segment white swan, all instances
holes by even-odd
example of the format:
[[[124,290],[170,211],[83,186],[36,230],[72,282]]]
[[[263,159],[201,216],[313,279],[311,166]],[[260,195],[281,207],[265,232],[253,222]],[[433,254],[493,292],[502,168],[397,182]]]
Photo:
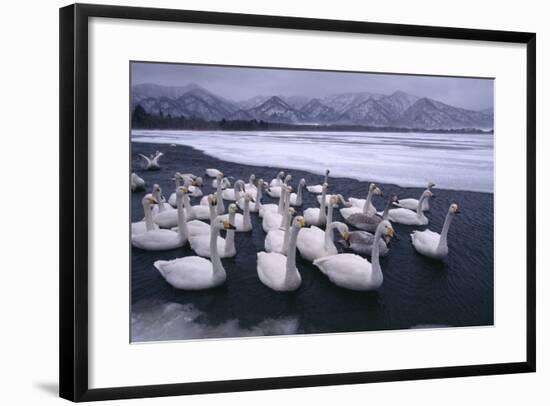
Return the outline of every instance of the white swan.
[[[346,253],[323,257],[314,261],[313,264],[321,270],[324,274],[328,276],[329,280],[338,286],[348,289],[360,291],[365,291],[377,289],[383,284],[383,275],[379,260],[379,246],[375,243],[372,253],[372,264],[359,255]],[[384,235],[391,238],[394,233],[392,226],[388,221],[383,221],[378,226],[374,238],[376,242]]]
[[[309,225],[324,226],[326,223],[326,204],[325,197],[328,186],[326,182],[322,188],[322,199],[320,204],[320,208],[309,208],[303,211],[303,215],[307,224]]]
[[[377,211],[372,203],[372,199],[373,195],[382,196],[382,191],[373,182],[369,186],[369,190],[366,199],[360,199],[352,197],[348,199],[348,205],[352,207],[346,207],[340,210],[341,215],[346,218],[355,213],[363,213],[366,215],[374,215]]]
[[[222,180],[224,175],[220,172],[216,177],[216,178],[218,182],[216,192],[215,194],[217,203],[216,208],[217,214],[220,215],[224,213],[225,213],[225,206],[223,200],[222,191],[223,193],[222,186]],[[200,205],[208,206],[209,204],[208,198],[209,197],[205,196],[200,200]]]
[[[223,177],[223,173],[220,171],[216,169],[212,168],[207,168],[205,171],[206,175],[212,178],[217,178],[220,174],[222,178]]]
[[[430,222],[424,214],[421,207],[424,200],[430,198],[434,196],[432,192],[427,189],[422,195],[420,199],[415,212],[411,210],[402,208],[398,208],[390,210],[388,214],[388,219],[393,222],[408,225],[426,225]]]
[[[382,214],[377,213],[373,215],[367,215],[362,212],[352,214],[345,219],[346,223],[351,225],[358,229],[374,233],[378,225],[382,220],[386,220],[388,217],[390,208],[394,202],[398,202],[397,196],[393,194],[388,201]]]
[[[283,181],[284,173],[283,171],[280,171],[277,176],[277,177],[271,180],[269,184],[270,187],[279,187],[283,185]]]
[[[220,229],[230,230],[234,227],[227,222],[219,220],[213,223],[210,234],[211,261],[201,257],[195,256],[188,256],[168,261],[158,260],[154,262],[154,265],[167,282],[175,288],[187,290],[201,290],[216,287],[224,283],[226,279],[226,273],[219,256],[217,245],[217,237]]]
[[[186,220],[191,220],[196,218],[205,219],[209,219],[209,214],[208,207],[202,206],[197,206],[191,207],[189,199],[188,190],[186,187],[179,187],[178,190],[183,190],[184,194],[182,198],[182,203],[184,207]],[[178,225],[178,211],[173,209],[161,211],[153,217],[155,224],[162,228],[171,228]],[[195,211],[195,207],[200,210]]]
[[[168,204],[165,199],[162,195],[162,190],[158,184],[153,185],[153,190],[151,194],[147,194],[147,196],[153,196],[158,203],[152,207],[151,211],[154,219],[158,214],[165,212],[172,211],[176,214],[176,209]]]
[[[279,200],[278,204],[268,203],[270,204],[261,204],[259,211],[259,217],[263,218],[265,214],[270,212],[277,213],[283,215],[284,213],[285,193],[285,189],[283,189],[280,198],[279,196]]]
[[[187,231],[185,219],[185,213],[183,207],[183,197],[185,192],[184,188],[180,188],[177,193],[178,205],[177,203],[178,223],[178,232],[164,229],[153,229],[140,234],[134,235],[131,238],[133,246],[141,249],[154,251],[157,250],[168,250],[177,248],[183,246],[187,241]]]
[[[288,186],[283,186],[283,193],[281,196],[282,200],[284,195],[284,204],[281,212],[277,211],[263,211],[262,226],[263,229],[266,233],[271,230],[277,229],[283,225],[284,212],[289,209],[289,196],[292,191],[292,187]]]
[[[324,184],[328,184],[328,178],[330,171],[331,170],[327,169],[324,177],[323,184],[311,185],[306,187],[307,191],[311,193],[318,194],[322,193],[322,189]]]
[[[419,199],[410,198],[406,198],[404,199],[399,199],[399,202],[395,202],[394,205],[398,207],[404,208],[412,210],[416,210],[416,209],[418,205]],[[426,199],[423,204],[422,206],[422,210],[425,211],[429,211],[430,208],[428,199]],[[431,191],[432,187],[434,187],[435,183],[429,182],[426,190]]]
[[[222,191],[222,197],[224,200],[237,201],[244,195],[245,185],[244,181],[240,180],[237,180],[234,184],[234,188],[227,188]]]
[[[283,182],[280,186],[271,186],[267,189],[267,193],[270,197],[277,198],[281,196],[282,190],[283,187],[288,185],[288,181],[289,183],[292,178],[292,175],[288,174],[285,178]]]
[[[140,154],[137,155],[143,159],[143,169],[148,170],[156,170],[160,169],[160,165],[158,161],[162,155],[164,154],[156,150],[156,153],[150,157],[147,157],[147,156],[140,153]]]
[[[146,183],[145,180],[138,176],[136,173],[132,172],[131,177],[130,184],[131,182],[131,188],[132,192],[140,191],[145,190]]]
[[[306,184],[306,180],[302,178],[299,182],[298,186],[297,193],[291,193],[290,198],[290,204],[291,206],[295,206],[297,207],[302,206],[303,196],[303,190]]]
[[[340,233],[346,242],[349,238],[349,231],[348,226],[340,222],[330,222],[326,227],[326,231],[324,231],[315,226],[301,229],[298,238],[297,246],[300,253],[303,258],[311,262],[319,258],[326,256],[336,255],[338,251],[333,241],[333,233],[335,229]]]
[[[143,233],[154,229],[158,229],[158,225],[154,224],[151,212],[151,205],[157,201],[151,196],[145,196],[142,200],[143,207],[145,219],[137,222],[133,222],[131,225],[131,236]]]
[[[236,256],[235,237],[234,225],[233,228],[227,234],[225,239],[217,235],[217,245],[218,253],[221,258],[226,258]],[[210,246],[210,236],[203,234],[195,236],[189,238],[189,242],[191,247],[195,252],[198,255],[202,257],[211,257],[212,253]],[[231,206],[233,209],[229,211],[229,220],[224,220],[229,224],[234,221],[234,217],[236,210],[236,205],[232,204]],[[215,221],[219,220],[218,216]]]
[[[291,208],[285,212],[283,222],[283,226],[278,229],[273,229],[268,232],[264,241],[264,247],[266,252],[277,252],[282,254],[286,254],[288,248],[288,244],[290,235],[290,226],[292,218],[296,212],[294,208]]]
[[[175,181],[176,189],[181,186],[185,186],[188,190],[188,195],[192,197],[200,197],[203,195],[202,191],[199,186],[202,185],[202,179],[199,177],[192,178],[189,174],[183,175],[182,176],[178,171],[174,176],[173,180]],[[169,196],[168,202],[172,207],[176,207],[176,193],[174,192]]]
[[[245,185],[245,192],[251,194],[251,195],[255,195],[257,191],[256,185],[255,184],[256,180],[256,176],[253,174],[251,174],[249,178],[248,184],[247,182]]]
[[[237,204],[231,204],[229,208],[234,207],[235,211],[234,215],[235,217],[231,224],[235,226],[237,232],[247,232],[252,230],[252,225],[250,215],[250,203],[251,197],[247,193],[244,198],[244,205],[243,214],[236,213],[237,208]],[[226,220],[229,220],[229,215],[223,215],[219,217]]]
[[[344,206],[347,207],[351,207],[351,204],[345,201],[343,195],[339,194],[326,194],[325,198],[325,202],[327,206],[329,202],[332,197],[334,196],[338,199],[334,205],[335,208],[338,208],[340,203]],[[318,202],[320,205],[322,196],[318,194],[317,199]]]
[[[197,220],[192,220],[187,222],[187,228],[188,238],[194,237],[200,235],[210,235],[211,228],[209,224],[203,221]],[[213,224],[216,217],[216,211],[214,202],[217,201],[213,195],[208,195],[209,203],[210,223]],[[171,229],[174,231],[178,231],[177,227]]]
[[[257,254],[257,270],[258,276],[261,282],[268,287],[276,291],[293,291],[299,288],[301,284],[301,276],[296,267],[296,243],[298,232],[305,222],[303,217],[296,217],[292,223],[290,239],[287,254],[286,256],[282,254],[274,252],[269,253],[262,251]]]
[[[418,253],[436,259],[441,259],[448,255],[447,237],[450,225],[454,215],[460,213],[458,205],[454,203],[450,205],[442,230],[441,235],[428,229],[421,231],[414,231],[411,235],[412,244]]]
[[[227,177],[223,177],[221,181],[221,188],[224,189],[230,187],[231,187],[231,183],[229,179]],[[213,188],[217,188],[218,184],[218,178],[214,178],[212,181],[212,186]]]
[[[267,187],[267,183],[262,180],[264,179],[259,179],[257,183],[255,194],[256,198],[252,200],[253,204],[249,207],[250,212],[259,212],[262,206],[261,199],[262,201],[262,190]],[[243,211],[245,202],[243,197],[241,197],[237,202],[238,205]]]

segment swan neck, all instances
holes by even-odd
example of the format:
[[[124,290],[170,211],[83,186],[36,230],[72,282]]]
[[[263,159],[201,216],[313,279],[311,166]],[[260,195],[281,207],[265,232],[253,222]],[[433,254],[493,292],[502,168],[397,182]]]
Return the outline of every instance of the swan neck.
[[[369,188],[369,191],[367,195],[365,203],[363,209],[363,214],[368,214],[372,198],[373,190]]]
[[[290,224],[291,222],[291,218],[290,214],[289,214],[286,219],[284,226],[284,235],[282,252],[285,253],[289,252],[288,251],[289,241],[290,240],[291,228]]]
[[[230,253],[235,251],[235,230],[227,230],[227,232],[225,240],[225,251],[226,253]],[[232,212],[230,212],[228,217],[229,221],[230,224],[234,226],[235,225],[235,221],[236,213]]]
[[[392,204],[392,200],[389,200],[384,210],[382,217],[383,220],[387,220],[389,213],[390,208]]]
[[[246,231],[247,230],[252,228],[251,222],[250,211],[250,202],[245,197],[244,201],[243,220],[243,227]]]
[[[147,203],[144,203],[143,206],[145,220],[146,230],[149,231],[153,230],[154,228],[153,218],[151,210],[151,205]]]
[[[444,223],[440,237],[440,238],[437,249],[438,251],[447,247],[447,237],[450,226],[452,220],[452,216],[451,212],[448,212]]]
[[[211,225],[210,244],[211,260],[213,267],[214,274],[215,273],[224,271],[224,269],[219,256],[217,245],[217,240],[219,233],[218,229],[215,225]]]
[[[286,188],[282,188],[279,200],[278,209],[278,213],[282,215],[283,213],[284,206],[285,204]]]
[[[177,207],[177,216],[178,232],[180,240],[185,242],[187,239],[187,229],[185,212],[183,208],[183,202],[184,198],[182,197],[177,197],[176,203]]]
[[[382,271],[381,270],[379,259],[379,250],[380,246],[379,243],[381,236],[382,232],[382,228],[381,227],[377,227],[374,238],[373,243],[373,247],[371,255],[371,262],[373,270],[373,273],[377,273]]]
[[[256,211],[259,211],[261,206],[262,192],[262,187],[260,184],[257,188],[256,195],[255,207]]]
[[[427,199],[427,195],[423,194],[420,199],[418,203],[416,211],[417,213],[417,217],[420,218],[424,217],[422,206],[423,208],[423,204],[426,199]]]
[[[297,237],[300,229],[298,226],[291,227],[291,232],[289,244],[287,252],[286,269],[285,280],[285,284],[289,284],[294,282],[297,278],[296,261],[295,262],[296,252]]]
[[[327,212],[327,216],[326,221],[327,227],[332,223],[333,217],[333,207],[332,198],[329,202]]]
[[[319,215],[319,219],[321,223],[325,220],[326,220],[326,188],[323,188],[321,196],[320,211]]]
[[[331,222],[328,222],[327,225],[324,235],[324,247],[326,252],[330,252],[336,250],[336,248],[333,242],[333,235],[335,227],[335,223]]]

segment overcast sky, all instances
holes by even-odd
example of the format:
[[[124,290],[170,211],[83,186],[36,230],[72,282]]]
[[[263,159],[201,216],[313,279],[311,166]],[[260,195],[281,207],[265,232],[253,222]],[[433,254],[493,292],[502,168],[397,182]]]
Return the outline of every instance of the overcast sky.
[[[477,110],[493,107],[493,80],[450,77],[422,76],[395,74],[349,73],[257,68],[249,68],[176,64],[140,63],[132,63],[132,84],[151,83],[168,86],[182,86],[193,83],[230,100],[239,101],[260,95],[267,96],[275,95],[286,96],[297,95],[311,97],[321,97],[332,94],[365,91],[384,94],[389,94],[399,90],[418,96],[432,98],[454,106]]]

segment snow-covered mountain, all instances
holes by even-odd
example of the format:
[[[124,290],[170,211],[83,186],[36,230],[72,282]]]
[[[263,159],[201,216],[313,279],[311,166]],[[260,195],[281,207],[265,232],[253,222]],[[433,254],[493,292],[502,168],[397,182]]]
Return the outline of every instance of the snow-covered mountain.
[[[490,129],[494,126],[492,110],[473,111],[448,105],[439,101],[398,91],[388,95],[366,92],[335,94],[320,99],[301,96],[258,96],[239,102],[231,101],[217,95],[195,84],[179,87],[168,87],[151,84],[141,84],[132,87],[132,108],[141,105],[147,113],[160,116],[198,118],[206,121],[233,120],[255,120],[268,122],[297,124],[352,125],[428,129],[456,129],[467,128]]]

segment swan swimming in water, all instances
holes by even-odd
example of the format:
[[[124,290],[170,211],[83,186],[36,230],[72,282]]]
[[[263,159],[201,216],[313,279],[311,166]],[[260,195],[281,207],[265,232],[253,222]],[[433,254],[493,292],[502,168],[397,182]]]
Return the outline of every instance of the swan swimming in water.
[[[217,182],[218,181],[215,195],[217,203],[216,208],[217,214],[220,215],[225,213],[225,206],[223,200],[222,191],[223,193],[222,186],[222,180],[224,176],[223,172],[219,172],[216,177]],[[200,200],[200,205],[203,205],[208,206],[209,202],[207,196],[205,196]]]
[[[213,222],[210,233],[210,249],[212,253],[210,261],[204,258],[197,256],[188,256],[168,261],[158,260],[153,263],[155,267],[169,284],[177,289],[190,290],[202,290],[216,287],[223,284],[226,279],[226,273],[220,258],[218,251],[217,237],[221,229],[230,230],[234,228],[229,222],[219,219]]]
[[[234,240],[235,236],[234,228],[232,230],[228,232],[225,239],[217,235],[217,247],[219,255],[222,258],[234,257],[237,253]],[[210,236],[203,234],[195,236],[189,238],[189,242],[191,247],[195,252],[198,255],[202,257],[211,257],[212,253],[210,246]],[[234,204],[230,204],[231,210],[229,210],[229,218],[228,222],[230,223],[234,220],[234,216],[237,210],[237,206]],[[212,203],[217,203],[215,197]],[[220,218],[217,216],[216,221]]]
[[[369,232],[374,233],[378,225],[382,220],[386,220],[388,218],[390,207],[396,202],[398,202],[397,196],[393,194],[390,198],[387,203],[383,213],[380,215],[377,213],[373,215],[366,215],[361,212],[352,214],[344,220],[349,224],[360,230],[368,231]]]
[[[203,221],[194,219],[186,223],[187,228],[187,232],[188,238],[194,237],[200,235],[210,235],[210,225]],[[212,225],[216,217],[216,210],[214,206],[215,197],[212,195],[208,195],[209,205],[208,207],[210,216],[210,222]],[[174,227],[171,231],[178,231],[178,227]]]
[[[289,208],[285,213],[283,221],[283,226],[278,229],[273,229],[268,232],[264,241],[264,247],[266,252],[277,252],[283,254],[287,252],[290,235],[291,224],[292,218],[296,212],[294,208]]]
[[[379,260],[379,245],[375,243],[372,253],[371,263],[359,255],[346,253],[323,257],[315,260],[312,264],[317,267],[336,285],[343,288],[360,291],[366,291],[378,289],[383,284],[383,275]],[[394,233],[392,226],[388,221],[384,220],[377,227],[374,239],[378,241],[383,235],[391,238]]]
[[[412,244],[418,253],[431,258],[437,259],[441,259],[447,256],[448,253],[447,238],[448,233],[451,222],[455,215],[460,213],[458,205],[454,203],[450,205],[442,230],[441,235],[428,229],[421,231],[414,231],[411,235]]]
[[[227,188],[222,191],[222,197],[224,200],[237,201],[242,197],[244,196],[245,192],[245,185],[244,181],[240,180],[237,180],[234,184],[234,188]]]
[[[281,211],[273,211],[269,210],[267,211],[263,210],[262,226],[263,230],[267,233],[271,230],[277,229],[282,226],[283,222],[284,212],[289,209],[289,196],[292,191],[292,187],[288,186],[283,186],[283,193],[280,199],[284,199],[284,203]]]
[[[153,222],[151,211],[151,207],[153,203],[156,203],[156,200],[151,196],[145,196],[142,200],[142,204],[144,212],[145,219],[131,224],[131,234],[132,236],[146,232],[154,229],[158,229],[158,225]]]
[[[163,157],[163,153],[156,151],[156,153],[150,157],[147,157],[147,156],[140,153],[140,154],[137,155],[143,159],[143,169],[148,170],[159,170],[160,168],[159,160],[162,155]]]
[[[251,195],[255,195],[257,191],[256,185],[255,184],[256,180],[256,176],[253,174],[251,174],[249,178],[249,182],[245,184],[245,192],[251,194]]]
[[[252,200],[253,204],[251,207],[249,207],[250,212],[259,212],[262,206],[261,199],[262,201],[262,190],[266,188],[267,188],[267,184],[263,179],[259,179],[257,183],[255,194],[256,195],[255,199]],[[244,210],[244,199],[242,196],[237,202],[238,206],[242,209]]]
[[[305,179],[301,179],[299,182],[298,186],[297,193],[291,193],[290,198],[290,204],[291,206],[295,206],[297,207],[302,206],[303,194],[303,190],[306,185],[306,183]]]
[[[247,232],[252,230],[252,225],[250,215],[250,203],[251,199],[250,195],[246,194],[244,198],[244,205],[243,214],[238,213],[234,212],[234,218],[231,222],[232,225],[236,227],[236,232]],[[225,220],[229,220],[229,214],[219,216],[220,218]],[[230,207],[234,206],[237,210],[237,205],[233,203]]]
[[[132,192],[140,191],[145,190],[146,184],[145,180],[138,176],[136,173],[132,172],[131,177],[131,188]]]
[[[183,207],[183,197],[185,192],[185,188],[180,188],[177,193],[178,205],[177,203],[178,223],[178,232],[164,229],[157,229],[149,230],[143,233],[131,236],[132,245],[135,247],[151,251],[176,249],[185,245],[187,241],[187,232],[185,214]]]
[[[298,217],[293,220],[291,230],[290,239],[286,256],[282,254],[274,252],[266,252],[262,251],[257,253],[257,273],[261,282],[268,287],[276,291],[293,291],[299,288],[301,284],[301,276],[296,266],[296,242],[299,230],[304,226],[305,222],[303,217]]]
[[[422,210],[422,205],[424,200],[429,198],[433,198],[434,196],[432,192],[426,189],[423,193],[420,199],[415,212],[411,210],[402,208],[398,208],[389,210],[388,215],[388,219],[393,222],[408,225],[427,225],[429,222],[428,218],[425,216]]]
[[[270,187],[279,187],[283,185],[283,178],[285,174],[283,171],[280,171],[277,176],[277,177],[271,180],[269,184]]]
[[[270,197],[277,198],[281,196],[282,190],[283,187],[288,186],[288,184],[292,178],[292,175],[288,174],[285,178],[281,186],[270,186],[267,191],[267,193]]]
[[[405,198],[407,199],[399,199],[399,202],[394,203],[395,206],[412,210],[416,211],[416,209],[418,205],[419,199],[409,198]],[[430,210],[429,201],[428,199],[425,199],[421,209],[424,211],[428,211]],[[435,183],[429,182],[426,190],[424,191],[431,191],[432,187],[435,187]]]
[[[285,195],[286,189],[283,189],[280,198],[279,196],[279,200],[278,204],[269,203],[267,204],[261,204],[259,211],[259,217],[263,218],[265,214],[270,212],[277,213],[283,215],[284,213]],[[269,190],[269,188],[266,189]]]
[[[311,193],[318,194],[322,193],[324,184],[328,184],[328,178],[330,171],[328,168],[325,172],[325,174],[324,179],[322,184],[312,185],[306,187],[307,191]]]
[[[325,197],[328,186],[326,182],[322,187],[322,197],[321,201],[320,208],[309,208],[303,211],[303,215],[307,224],[309,225],[324,226],[326,223],[326,202]]]
[[[372,203],[372,199],[373,195],[382,196],[382,192],[378,186],[372,182],[369,186],[368,193],[366,199],[362,199],[350,197],[347,202],[352,206],[340,210],[341,214],[345,218],[354,213],[363,213],[366,215],[374,215],[377,211]]]

